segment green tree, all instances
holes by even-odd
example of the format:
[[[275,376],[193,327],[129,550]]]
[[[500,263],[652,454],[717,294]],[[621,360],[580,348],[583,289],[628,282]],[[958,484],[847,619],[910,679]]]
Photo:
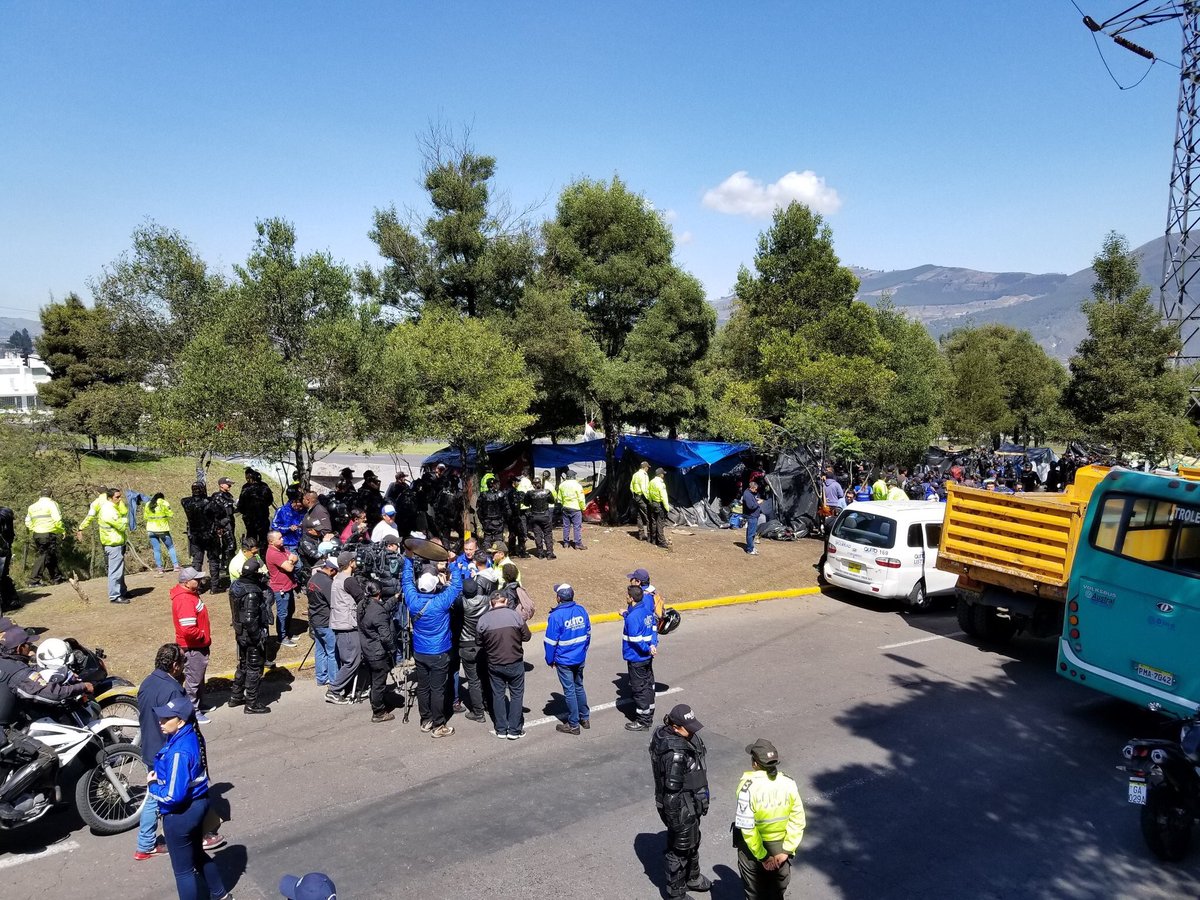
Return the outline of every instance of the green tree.
[[[472,317],[498,312],[511,313],[517,306],[537,256],[532,234],[494,193],[495,158],[475,153],[466,136],[459,138],[435,125],[420,142],[424,161],[424,183],[433,211],[420,226],[402,219],[394,206],[376,210],[370,234],[386,264],[378,274],[365,266],[357,272],[360,292],[414,314],[427,306],[446,307]]]
[[[23,328],[18,331],[16,329],[9,337],[7,344],[11,349],[18,353],[26,355],[31,354],[34,348],[32,339],[29,334],[28,330]]]
[[[78,295],[71,293],[61,302],[52,302],[41,309],[42,334],[34,341],[38,353],[51,369],[51,380],[38,386],[39,401],[54,410],[54,422],[62,431],[86,435],[93,450],[97,449],[99,436],[123,438],[136,434],[145,394],[139,383],[146,368],[127,356],[115,333],[112,316],[105,307],[86,307]]]
[[[301,485],[308,485],[312,464],[342,443],[366,432],[362,372],[371,369],[367,360],[383,329],[372,321],[369,310],[357,307],[351,295],[352,274],[344,265],[334,262],[328,253],[297,254],[295,228],[284,219],[274,218],[256,222],[257,238],[245,264],[235,267],[237,281],[224,296],[244,328],[260,334],[276,356],[281,373],[263,372],[264,377],[276,390],[261,397],[259,411],[280,429],[287,456]]]
[[[1181,372],[1171,366],[1182,347],[1174,327],[1163,323],[1150,297],[1150,287],[1139,286],[1138,260],[1123,236],[1110,232],[1092,265],[1097,275],[1092,298],[1081,304],[1088,321],[1088,333],[1070,361],[1070,380],[1064,392],[1064,402],[1087,437],[1110,446],[1120,455],[1133,453],[1155,464],[1194,441],[1195,431],[1186,418],[1188,389]]]
[[[566,292],[573,308],[581,314],[586,337],[595,344],[599,354],[586,353],[586,361],[598,360],[589,372],[588,397],[602,419],[609,471],[615,471],[615,451],[622,423],[633,420],[673,427],[698,406],[698,366],[710,342],[716,319],[698,306],[698,284],[672,263],[673,239],[669,228],[643,197],[629,190],[618,177],[609,182],[582,179],[567,186],[559,197],[555,217],[544,225],[543,275]],[[614,509],[616,483],[609,479],[609,510]]]
[[[385,393],[396,396],[414,389],[414,374],[419,373],[422,397],[408,406],[409,418],[395,426],[396,430],[408,429],[413,434],[442,436],[466,458],[474,450],[482,460],[485,446],[491,441],[513,441],[521,438],[535,419],[528,411],[536,396],[535,383],[526,366],[523,354],[486,322],[445,311],[428,311],[417,320],[399,325],[387,335],[383,355],[383,370],[389,374],[383,385]],[[468,480],[467,509],[473,505],[474,479]]]
[[[945,402],[944,427],[948,436],[959,443],[980,446],[1011,429],[1012,417],[1005,399],[1000,358],[985,331],[978,329],[966,329],[948,336],[943,341],[950,372],[950,385]]]

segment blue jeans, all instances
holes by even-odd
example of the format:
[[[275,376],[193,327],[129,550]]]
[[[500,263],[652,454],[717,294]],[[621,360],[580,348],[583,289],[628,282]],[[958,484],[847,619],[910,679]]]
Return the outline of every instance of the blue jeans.
[[[583,682],[584,670],[584,664],[570,665],[563,665],[559,664],[555,666],[563,691],[568,710],[568,724],[572,726],[578,726],[581,720],[586,721],[591,717]]]
[[[158,806],[156,798],[147,792],[141,814],[136,850],[149,853],[155,849],[158,815]]]
[[[336,657],[336,639],[333,630],[328,627],[312,626],[315,642],[314,646],[315,678],[318,685],[326,685],[332,682],[336,676],[338,667]]]
[[[505,665],[488,665],[488,671],[492,692],[493,715],[497,735],[518,734],[523,731],[523,696],[525,672],[523,661]]]
[[[108,596],[110,600],[125,596],[127,592],[124,576],[124,553],[125,549],[123,545],[117,546],[104,546],[107,568]]]
[[[168,850],[180,900],[199,900],[203,897],[201,881],[207,889],[207,894],[213,898],[223,897],[227,892],[222,878],[214,861],[203,849],[203,835],[202,824],[209,805],[208,797],[202,797],[175,811],[163,814],[163,826]]]
[[[149,538],[155,561],[156,567],[161,569],[163,564],[162,548],[165,547],[173,567],[178,568],[178,559],[174,548],[172,535],[168,532],[157,533],[149,532]]]
[[[582,511],[563,508],[562,513],[562,539],[564,543],[573,541],[576,546],[583,546],[581,525],[582,521]]]
[[[281,640],[288,638],[288,624],[292,608],[293,592],[289,591],[272,591],[275,601],[275,612],[278,635]]]
[[[758,522],[760,514],[756,512],[747,516],[746,533],[746,551],[750,552],[754,550],[756,536],[757,534]]]

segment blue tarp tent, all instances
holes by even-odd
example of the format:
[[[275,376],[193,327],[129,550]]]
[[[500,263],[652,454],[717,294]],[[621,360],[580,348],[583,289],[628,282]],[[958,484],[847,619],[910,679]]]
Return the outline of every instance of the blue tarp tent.
[[[533,466],[539,470],[546,469],[569,468],[577,464],[593,462],[603,462],[605,458],[604,441],[599,439],[573,444],[533,444],[531,450]]]
[[[667,439],[637,435],[625,435],[616,450],[617,459],[621,459],[627,449],[656,464],[685,472],[698,466],[707,465],[711,466],[721,461],[734,456],[749,448],[749,444],[738,444]]]

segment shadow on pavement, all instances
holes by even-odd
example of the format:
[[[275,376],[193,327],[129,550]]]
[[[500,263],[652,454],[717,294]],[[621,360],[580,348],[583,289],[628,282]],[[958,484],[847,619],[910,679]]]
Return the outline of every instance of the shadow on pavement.
[[[634,852],[643,866],[647,880],[651,883],[661,892],[665,892],[666,883],[664,858],[665,846],[665,831],[650,833],[638,833],[634,840]],[[701,866],[703,870],[704,861],[701,857]]]
[[[915,670],[891,677],[902,699],[860,702],[838,715],[835,721],[850,733],[883,749],[886,763],[851,762],[810,776],[817,794],[805,797],[809,826],[798,857],[802,866],[817,869],[839,895],[849,897],[985,897],[1048,896],[1078,898],[1129,896],[1200,896],[1200,845],[1189,861],[1176,868],[1157,864],[1142,843],[1136,811],[1125,802],[1125,784],[1115,769],[1123,742],[1133,734],[1154,734],[1163,721],[1133,706],[1081,690],[1054,676],[1052,642],[1028,642],[1007,648],[1027,657],[1008,660],[997,676],[952,682]],[[780,747],[784,766],[802,767],[802,749]]]

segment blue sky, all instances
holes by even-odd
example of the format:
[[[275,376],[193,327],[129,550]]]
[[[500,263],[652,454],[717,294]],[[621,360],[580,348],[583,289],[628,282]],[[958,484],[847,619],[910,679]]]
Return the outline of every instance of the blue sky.
[[[933,263],[990,270],[1073,271],[1087,266],[1108,230],[1123,232],[1136,247],[1164,228],[1179,70],[1159,63],[1138,89],[1121,92],[1112,84],[1070,0],[736,3],[34,3],[0,0],[0,316],[30,315],[51,297],[79,290],[130,245],[131,231],[147,217],[186,234],[211,264],[227,268],[249,252],[255,218],[279,215],[295,221],[302,249],[324,249],[351,265],[379,260],[367,235],[376,206],[424,207],[416,136],[432,119],[471,126],[475,148],[498,158],[497,186],[519,207],[546,199],[534,216],[550,217],[559,191],[574,178],[619,176],[668,215],[677,237],[677,258],[716,298],[729,292],[740,264],[749,264],[773,202],[796,195],[825,210],[843,263],[889,269]],[[1169,22],[1135,36],[1168,60],[1178,61],[1180,28]],[[1118,77],[1129,84],[1142,75],[1145,62],[1105,41],[1101,47]],[[1123,9],[1121,0],[1077,0],[1097,20]]]

